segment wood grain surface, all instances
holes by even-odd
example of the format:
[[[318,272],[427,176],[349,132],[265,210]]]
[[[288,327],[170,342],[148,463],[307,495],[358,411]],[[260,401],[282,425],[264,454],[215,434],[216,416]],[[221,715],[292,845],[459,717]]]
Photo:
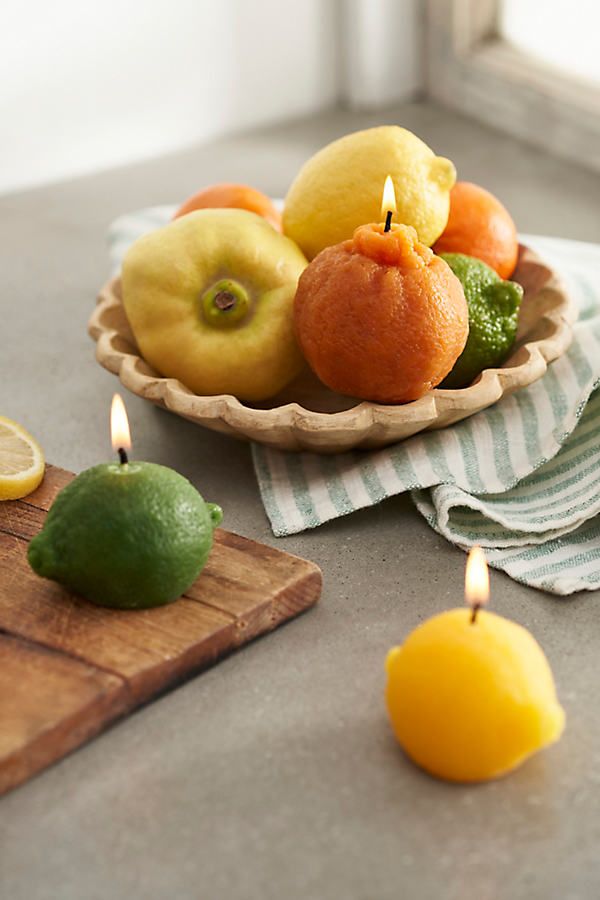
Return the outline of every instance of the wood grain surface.
[[[206,567],[183,597],[171,605],[149,610],[119,611],[97,607],[33,573],[26,559],[28,540],[42,528],[45,515],[58,491],[73,478],[72,474],[48,465],[44,480],[36,492],[23,500],[0,503],[0,751],[0,794],[6,792],[94,736],[111,722],[257,636],[272,629],[314,604],[321,594],[321,572],[315,564],[220,529],[215,532],[215,542]]]

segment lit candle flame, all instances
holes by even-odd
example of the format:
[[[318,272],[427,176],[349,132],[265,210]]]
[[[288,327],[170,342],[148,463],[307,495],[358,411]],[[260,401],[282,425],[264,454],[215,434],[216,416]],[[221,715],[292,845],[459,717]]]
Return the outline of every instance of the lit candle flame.
[[[469,553],[466,566],[465,581],[465,594],[466,602],[472,607],[474,611],[489,601],[489,577],[488,568],[484,552],[480,546],[474,546]]]
[[[131,440],[128,419],[124,403],[119,394],[114,394],[112,401],[111,408],[110,423],[112,447],[116,451],[120,449],[128,451],[131,447]]]
[[[387,175],[385,182],[383,192],[381,208],[381,219],[385,220],[387,212],[395,213],[397,212],[394,185],[391,176]]]

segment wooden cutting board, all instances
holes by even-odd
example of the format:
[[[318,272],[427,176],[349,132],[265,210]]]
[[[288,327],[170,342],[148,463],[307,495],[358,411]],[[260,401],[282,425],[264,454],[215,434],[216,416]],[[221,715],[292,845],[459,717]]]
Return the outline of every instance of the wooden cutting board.
[[[33,573],[26,558],[28,540],[42,527],[47,511],[59,490],[75,476],[50,465],[41,486],[25,500],[0,502],[0,794],[10,790],[103,730],[108,724],[259,635],[270,630],[314,604],[320,596],[322,580],[319,568],[313,563],[220,529],[215,532],[215,543],[205,569],[183,598],[168,606],[142,611],[116,611],[95,606]]]

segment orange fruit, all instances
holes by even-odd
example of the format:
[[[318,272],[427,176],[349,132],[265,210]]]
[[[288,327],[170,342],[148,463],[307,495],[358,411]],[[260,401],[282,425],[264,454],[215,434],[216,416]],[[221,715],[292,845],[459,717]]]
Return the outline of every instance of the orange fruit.
[[[220,183],[201,190],[188,198],[176,212],[172,218],[176,219],[195,210],[206,208],[235,208],[244,209],[255,213],[265,218],[277,231],[282,232],[281,216],[269,197],[256,189],[246,185],[230,183]]]
[[[518,241],[515,223],[504,205],[491,193],[478,185],[468,182],[457,182],[452,189],[450,195],[450,212],[446,228],[433,247],[435,253],[459,253],[478,258],[494,269],[502,279],[508,279],[515,269],[518,253]]]
[[[417,239],[416,230],[410,226],[394,224],[387,234],[381,224],[357,227],[352,239],[327,248],[317,255],[300,276],[294,307],[296,336],[310,366],[324,384],[336,392],[380,403],[403,403],[417,399],[441,382],[451,369],[465,346],[468,334],[468,310],[462,286],[447,264]]]

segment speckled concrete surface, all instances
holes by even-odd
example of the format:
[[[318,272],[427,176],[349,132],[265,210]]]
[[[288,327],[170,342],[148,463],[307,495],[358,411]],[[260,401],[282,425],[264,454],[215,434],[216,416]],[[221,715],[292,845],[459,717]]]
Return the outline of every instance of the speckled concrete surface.
[[[563,741],[503,781],[476,787],[456,787],[433,781],[408,764],[389,733],[382,702],[384,652],[424,618],[461,601],[465,556],[432,532],[403,496],[307,534],[275,542],[263,514],[247,447],[201,429],[126,395],[137,456],[175,466],[224,507],[229,528],[314,559],[324,569],[325,585],[321,606],[145,708],[0,802],[0,896],[17,900],[216,898],[220,900],[385,900],[389,898],[509,900],[586,900],[600,896],[600,746],[598,594],[562,600],[527,589],[492,571],[493,608],[530,627],[549,654],[569,721]],[[414,104],[373,118],[340,113],[226,140],[172,157],[0,200],[0,410],[29,426],[40,438],[51,461],[78,471],[109,456],[107,416],[115,379],[96,365],[85,327],[96,290],[106,275],[104,231],[113,216],[139,206],[179,200],[202,184],[221,179],[248,181],[276,195],[283,193],[298,165],[318,146],[345,131],[384,121],[405,124],[457,163],[461,177],[485,183],[510,206],[521,230],[600,241],[600,179],[429,106]]]

